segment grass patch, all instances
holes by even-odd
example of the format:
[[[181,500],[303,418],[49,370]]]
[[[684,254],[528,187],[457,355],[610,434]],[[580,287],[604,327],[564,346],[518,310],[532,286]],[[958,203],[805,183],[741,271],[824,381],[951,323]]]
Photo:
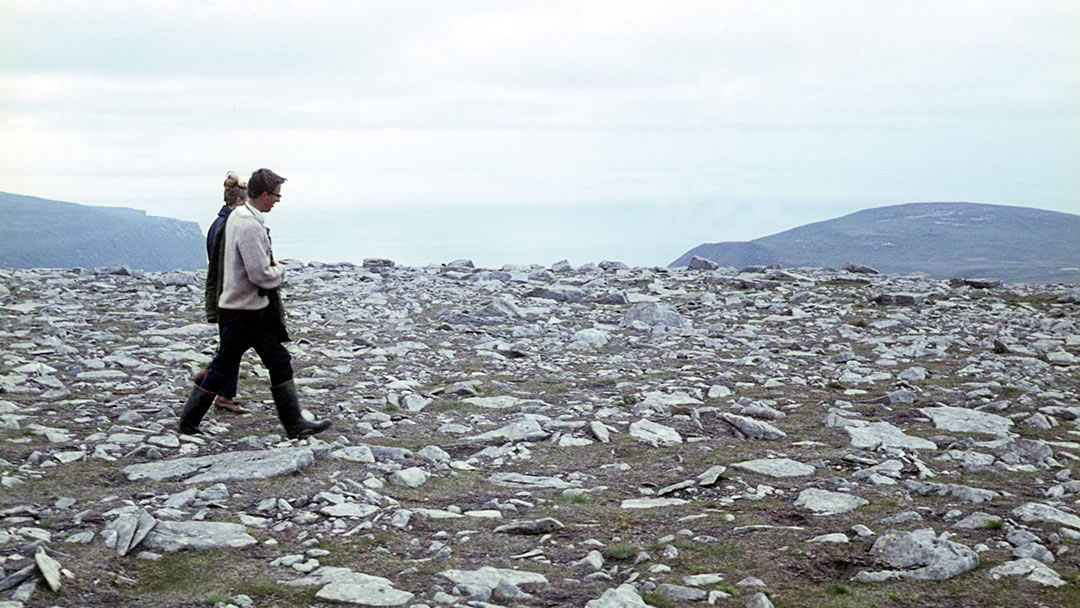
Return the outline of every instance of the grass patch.
[[[642,600],[647,604],[659,608],[667,608],[676,606],[677,602],[665,593],[660,590],[643,592],[641,595]]]
[[[851,588],[845,585],[838,583],[829,583],[825,589],[825,593],[829,595],[846,595],[852,593]]]
[[[226,604],[231,603],[232,597],[226,594],[220,593],[213,593],[207,597],[204,601],[208,606],[213,606],[219,603]]]
[[[556,500],[556,502],[566,504],[585,504],[589,502],[589,495],[584,492],[572,492],[567,494],[561,494]]]
[[[607,548],[604,553],[606,558],[617,560],[624,560],[632,558],[638,554],[639,548],[635,545],[628,543],[618,543]]]
[[[166,555],[157,561],[135,560],[126,562],[126,576],[138,582],[119,592],[120,605],[161,606],[185,605],[192,601],[213,605],[221,601],[229,601],[238,594],[249,595],[259,606],[306,606],[313,603],[317,588],[293,587],[267,580],[266,562],[259,558],[254,558],[241,551],[218,550],[213,551],[181,552]]]
[[[743,570],[747,565],[745,558],[747,554],[746,549],[740,544],[728,542],[715,542],[683,549],[679,549],[682,557],[682,566],[691,573],[698,574],[710,573],[719,571],[728,572],[735,570]]]

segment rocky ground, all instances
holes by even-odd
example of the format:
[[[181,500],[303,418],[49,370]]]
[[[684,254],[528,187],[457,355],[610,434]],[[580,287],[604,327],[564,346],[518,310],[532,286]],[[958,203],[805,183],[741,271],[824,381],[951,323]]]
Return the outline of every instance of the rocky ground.
[[[369,259],[363,266],[289,263],[286,300],[294,341],[290,345],[305,410],[334,421],[333,429],[312,439],[288,442],[274,415],[265,372],[252,352],[242,366],[240,398],[254,414],[210,413],[206,437],[179,436],[174,425],[192,376],[214,353],[217,328],[202,322],[202,273],[140,273],[121,268],[0,271],[0,606],[503,606],[837,606],[1078,606],[1080,596],[1080,287],[883,276],[859,265],[842,269],[713,268],[700,259],[688,269],[629,269],[618,263],[477,269],[465,261],[417,269]]]

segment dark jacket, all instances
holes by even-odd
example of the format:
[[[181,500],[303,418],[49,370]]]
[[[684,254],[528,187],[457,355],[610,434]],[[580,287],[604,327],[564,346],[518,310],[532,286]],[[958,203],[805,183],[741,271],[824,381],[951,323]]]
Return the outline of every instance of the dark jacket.
[[[210,226],[208,230],[206,242],[208,260],[211,260],[213,256],[213,247],[217,234],[223,229],[226,219],[231,212],[231,210],[228,205],[223,205],[214,221]]]

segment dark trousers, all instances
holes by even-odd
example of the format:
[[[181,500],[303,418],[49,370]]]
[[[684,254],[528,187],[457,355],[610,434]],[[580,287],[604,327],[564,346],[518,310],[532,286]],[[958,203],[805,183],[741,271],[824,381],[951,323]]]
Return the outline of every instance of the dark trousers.
[[[218,392],[219,396],[232,399],[231,398],[235,397],[238,391],[238,376],[233,376],[231,380]],[[222,322],[218,322],[219,330],[219,345],[221,342],[224,326]]]
[[[278,339],[277,319],[265,308],[260,310],[234,310],[220,309],[220,343],[218,351],[209,366],[201,387],[209,392],[217,393],[237,377],[241,360],[246,351],[253,348],[259,356],[270,374],[271,386],[278,386],[293,379],[291,355]]]

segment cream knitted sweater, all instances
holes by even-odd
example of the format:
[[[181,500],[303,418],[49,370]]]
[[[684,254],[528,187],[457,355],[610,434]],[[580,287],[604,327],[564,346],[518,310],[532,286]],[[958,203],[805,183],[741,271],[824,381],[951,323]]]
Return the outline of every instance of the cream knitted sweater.
[[[226,223],[225,238],[224,278],[222,292],[218,299],[218,308],[237,310],[258,310],[269,306],[269,297],[259,294],[259,289],[274,289],[284,282],[285,268],[281,265],[271,266],[271,251],[269,237],[265,227],[246,206],[239,206],[231,214]]]

